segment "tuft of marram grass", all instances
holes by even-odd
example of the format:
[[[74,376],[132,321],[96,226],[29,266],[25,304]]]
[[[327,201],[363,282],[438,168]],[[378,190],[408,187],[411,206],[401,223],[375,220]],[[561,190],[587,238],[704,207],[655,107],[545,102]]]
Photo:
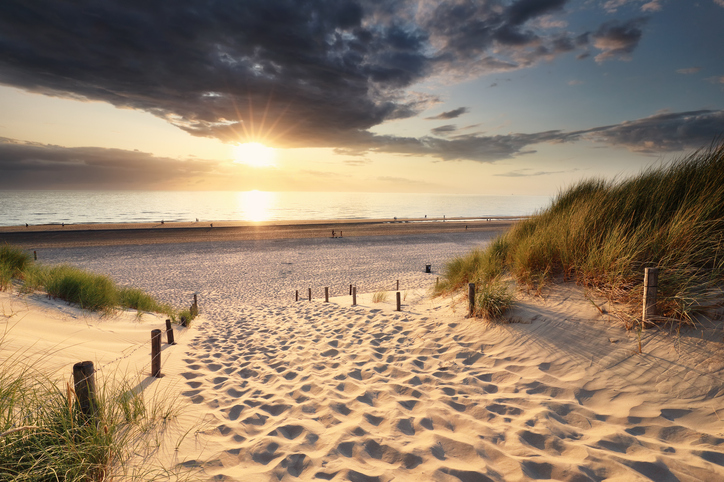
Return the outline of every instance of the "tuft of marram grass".
[[[662,320],[670,319],[692,324],[696,315],[707,311],[719,303],[724,274],[724,143],[720,143],[657,169],[649,169],[634,177],[616,183],[597,179],[583,181],[560,193],[550,207],[519,223],[484,250],[478,250],[450,262],[444,279],[436,292],[440,294],[462,288],[467,281],[484,284],[504,272],[510,273],[518,282],[538,290],[555,275],[574,280],[605,295],[614,301],[637,305],[641,302],[644,267],[659,267],[659,305]]]
[[[373,294],[372,301],[374,303],[378,303],[387,301],[388,297],[388,293],[385,291],[378,291]]]
[[[476,290],[475,305],[474,316],[482,317],[491,320],[496,320],[502,318],[505,313],[511,308],[514,302],[514,297],[507,284],[499,280],[495,280],[484,284]]]
[[[180,409],[176,398],[155,396],[149,402],[143,392],[135,391],[128,377],[106,379],[96,373],[97,393],[97,418],[91,422],[83,416],[70,383],[62,386],[23,362],[23,353],[5,356],[0,362],[0,480],[25,481],[54,481],[81,482],[109,480],[116,476],[123,480],[152,480],[169,472],[160,467],[145,467],[142,463],[129,467],[125,462],[145,451],[152,451],[158,445],[162,431],[177,415]],[[0,348],[4,337],[0,336]]]

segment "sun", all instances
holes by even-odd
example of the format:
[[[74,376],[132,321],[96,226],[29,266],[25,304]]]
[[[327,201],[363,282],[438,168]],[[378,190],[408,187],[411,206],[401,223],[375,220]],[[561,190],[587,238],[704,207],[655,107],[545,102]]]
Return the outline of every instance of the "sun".
[[[276,150],[257,142],[247,142],[234,147],[234,162],[238,163],[242,163],[252,167],[262,168],[275,166]]]

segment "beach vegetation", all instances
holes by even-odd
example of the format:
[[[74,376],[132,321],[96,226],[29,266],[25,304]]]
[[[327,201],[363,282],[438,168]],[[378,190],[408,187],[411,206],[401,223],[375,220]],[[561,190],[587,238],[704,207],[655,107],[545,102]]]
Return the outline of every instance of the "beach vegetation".
[[[476,316],[485,318],[491,320],[496,320],[501,319],[512,306],[514,301],[514,296],[507,283],[501,280],[495,280],[482,285],[480,289],[476,290],[474,314]]]
[[[30,256],[20,248],[6,244],[0,246],[0,290],[6,290],[9,286],[13,278],[18,278],[30,263]]]
[[[435,292],[442,295],[464,288],[470,281],[484,287],[503,274],[508,274],[521,285],[539,293],[551,280],[574,281],[612,301],[628,306],[629,315],[639,314],[643,290],[644,267],[660,268],[658,292],[659,322],[674,321],[692,324],[698,314],[705,313],[720,304],[724,277],[724,141],[657,168],[650,168],[631,178],[611,181],[596,179],[585,180],[559,193],[549,207],[518,223],[485,249],[479,249],[450,261]]]
[[[20,289],[26,292],[43,291],[50,296],[75,304],[83,309],[110,314],[118,309],[132,309],[140,312],[152,312],[165,314],[175,322],[180,318],[180,314],[169,305],[158,301],[150,295],[139,289],[130,287],[120,287],[108,276],[92,273],[70,265],[59,265],[49,266],[33,262],[30,256],[20,248],[9,245],[0,246],[0,289],[6,290],[15,278],[22,282]],[[191,320],[192,316],[187,316],[187,320]]]
[[[62,387],[39,372],[23,364],[18,357],[11,356],[0,363],[0,480],[27,481],[75,481],[82,482],[108,480],[120,475],[123,480],[153,480],[158,476],[168,475],[167,471],[158,467],[144,467],[142,463],[130,467],[125,463],[142,451],[151,451],[158,445],[162,431],[178,414],[178,404],[175,398],[157,397],[150,401],[146,400],[142,392],[131,389],[131,384],[122,379],[104,382],[97,377],[97,394],[94,417],[90,418],[82,412],[70,381]]]
[[[372,303],[377,303],[386,302],[388,298],[388,292],[386,291],[381,290],[374,293],[372,299]]]

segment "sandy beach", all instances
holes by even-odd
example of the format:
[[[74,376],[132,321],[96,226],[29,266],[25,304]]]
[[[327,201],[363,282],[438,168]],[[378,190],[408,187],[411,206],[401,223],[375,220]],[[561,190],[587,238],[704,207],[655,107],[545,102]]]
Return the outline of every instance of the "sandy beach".
[[[148,378],[148,332],[163,321],[157,317],[128,313],[104,320],[40,295],[0,292],[5,338],[0,355],[22,351],[29,356],[55,350],[53,371],[69,373],[70,362],[88,358],[108,367],[124,362],[123,370],[136,372],[149,393],[178,393],[183,415],[169,427],[166,440],[145,462],[190,474],[191,480],[480,481],[556,480],[577,481],[714,481],[724,479],[724,363],[721,318],[677,334],[656,328],[642,334],[643,353],[638,354],[638,338],[591,302],[577,285],[561,285],[536,296],[519,291],[517,306],[503,325],[467,318],[465,298],[431,298],[429,294],[447,259],[488,242],[497,234],[492,221],[479,222],[492,229],[460,229],[459,223],[428,223],[458,227],[450,231],[351,235],[354,228],[344,228],[344,238],[304,236],[193,241],[186,238],[174,243],[60,244],[38,250],[40,262],[68,263],[113,277],[119,283],[139,287],[176,306],[188,305],[197,292],[202,316],[177,336],[178,345],[163,347],[163,379]],[[403,310],[395,311],[395,290],[399,279]],[[375,303],[372,298],[377,291],[387,291],[387,301]],[[348,293],[350,283],[358,287],[357,307]],[[330,287],[331,301],[324,302],[324,287]]]

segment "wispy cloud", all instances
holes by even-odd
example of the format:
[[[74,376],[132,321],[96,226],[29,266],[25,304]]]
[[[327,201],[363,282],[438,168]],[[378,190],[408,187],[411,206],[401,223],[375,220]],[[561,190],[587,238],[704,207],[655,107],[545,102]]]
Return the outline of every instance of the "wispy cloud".
[[[702,70],[701,67],[691,67],[689,68],[685,68],[679,69],[675,72],[682,74],[688,75],[697,73]]]
[[[457,131],[457,126],[453,124],[448,124],[431,129],[431,133],[435,135],[447,135],[450,133]]]
[[[503,177],[535,177],[566,173],[577,172],[581,170],[577,168],[567,170],[551,171],[535,171],[531,168],[522,168],[503,173],[493,174],[494,176]]]
[[[444,112],[435,116],[427,117],[424,119],[429,120],[447,120],[451,119],[456,118],[470,111],[467,107],[461,107],[450,111]]]

